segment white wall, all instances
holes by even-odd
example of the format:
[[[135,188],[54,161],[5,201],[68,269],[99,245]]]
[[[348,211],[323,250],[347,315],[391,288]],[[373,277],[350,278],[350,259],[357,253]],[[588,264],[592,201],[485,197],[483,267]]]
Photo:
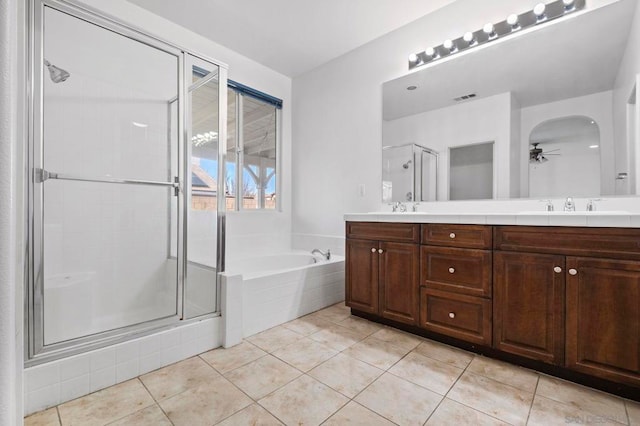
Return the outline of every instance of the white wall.
[[[295,78],[293,82],[294,102],[294,139],[293,152],[294,196],[293,219],[294,245],[307,248],[315,244],[341,246],[344,233],[343,213],[379,210],[381,197],[381,169],[382,83],[407,73],[407,58],[410,53],[422,50],[427,46],[440,44],[446,38],[454,38],[467,31],[479,29],[487,22],[496,22],[504,19],[507,14],[526,10],[534,7],[538,0],[495,0],[487,3],[470,0],[459,0],[365,45],[310,72]],[[365,196],[359,196],[359,184],[366,184]]]
[[[521,149],[528,151],[530,134],[536,126],[548,120],[571,116],[581,115],[591,118],[596,121],[600,132],[600,169],[601,183],[600,187],[602,195],[612,195],[615,191],[614,164],[614,155],[612,103],[612,91],[603,92],[525,108],[521,109]],[[529,169],[527,156],[521,156],[522,173],[520,178],[521,192],[525,198],[529,195]],[[592,193],[580,195],[594,195]]]

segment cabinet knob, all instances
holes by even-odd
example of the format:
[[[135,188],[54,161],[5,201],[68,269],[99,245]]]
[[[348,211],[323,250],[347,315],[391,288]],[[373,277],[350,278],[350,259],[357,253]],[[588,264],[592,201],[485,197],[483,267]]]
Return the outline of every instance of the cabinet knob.
[[[570,270],[569,268],[569,274],[573,276],[577,275],[578,271],[575,269],[571,268]]]
[[[383,249],[378,249],[378,253],[381,254],[383,253]]]
[[[447,315],[450,316],[448,317],[452,319],[456,317],[454,316],[456,316],[454,312],[451,312]]]
[[[449,273],[453,274],[455,272],[455,268],[451,267],[448,269]]]
[[[449,237],[452,239],[456,238],[456,234],[455,233],[451,233],[450,232]]]
[[[371,252],[374,253],[378,250],[375,248],[371,248]]]
[[[554,272],[556,273],[558,273],[562,272],[562,268],[558,266],[557,266],[555,267],[554,268]]]

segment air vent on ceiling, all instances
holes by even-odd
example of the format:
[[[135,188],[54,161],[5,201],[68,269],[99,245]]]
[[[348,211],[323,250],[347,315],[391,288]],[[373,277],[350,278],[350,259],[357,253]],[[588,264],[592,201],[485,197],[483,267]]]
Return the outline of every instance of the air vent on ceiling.
[[[472,94],[469,94],[454,98],[454,101],[459,102],[465,100],[471,99],[477,96],[476,95],[475,93],[470,93]]]

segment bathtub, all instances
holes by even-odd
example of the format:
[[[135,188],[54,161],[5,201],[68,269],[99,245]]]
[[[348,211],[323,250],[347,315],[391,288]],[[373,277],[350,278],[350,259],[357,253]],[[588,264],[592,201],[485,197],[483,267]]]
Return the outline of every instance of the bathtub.
[[[333,255],[329,261],[302,251],[285,253],[240,259],[229,260],[226,265],[226,271],[222,274],[221,286],[222,293],[223,343],[226,348],[240,342],[244,338],[344,300],[344,256]]]

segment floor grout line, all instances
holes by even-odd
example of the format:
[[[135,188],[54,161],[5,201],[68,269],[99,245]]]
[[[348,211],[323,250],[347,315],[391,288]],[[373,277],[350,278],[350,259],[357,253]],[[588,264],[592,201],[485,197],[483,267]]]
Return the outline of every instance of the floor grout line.
[[[538,375],[537,377],[536,384],[534,389],[533,396],[529,409],[529,410],[525,424],[526,426],[529,422],[529,421],[533,407],[534,402],[535,402],[537,391],[540,380],[540,376]]]

